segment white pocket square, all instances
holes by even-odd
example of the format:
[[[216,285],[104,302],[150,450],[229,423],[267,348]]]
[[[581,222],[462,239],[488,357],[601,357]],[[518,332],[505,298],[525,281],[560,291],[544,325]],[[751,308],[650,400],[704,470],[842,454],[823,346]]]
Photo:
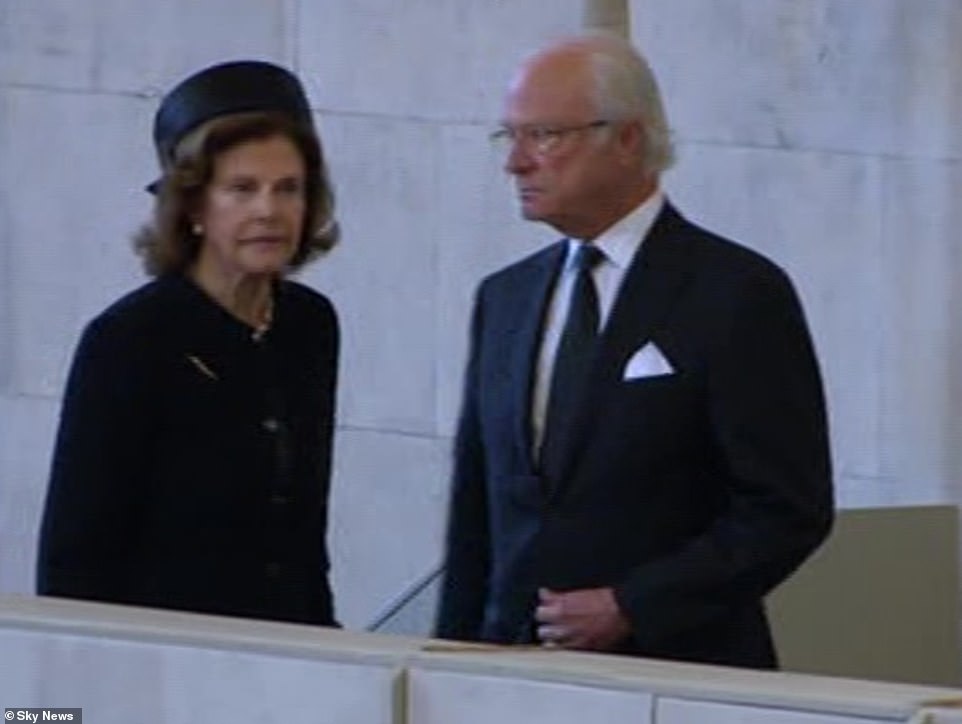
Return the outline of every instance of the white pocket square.
[[[623,380],[630,380],[662,375],[668,375],[676,373],[674,369],[659,349],[653,342],[649,342],[634,353],[628,361],[624,369]]]

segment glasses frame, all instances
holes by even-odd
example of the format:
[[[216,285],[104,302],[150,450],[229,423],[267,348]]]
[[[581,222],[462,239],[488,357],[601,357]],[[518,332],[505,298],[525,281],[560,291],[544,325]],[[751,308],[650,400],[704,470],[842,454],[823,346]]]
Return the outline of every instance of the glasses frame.
[[[489,140],[496,149],[506,153],[520,143],[540,157],[549,155],[558,149],[566,138],[577,133],[610,126],[614,122],[608,119],[596,119],[585,123],[568,125],[554,124],[528,124],[515,127],[504,125],[489,134]]]

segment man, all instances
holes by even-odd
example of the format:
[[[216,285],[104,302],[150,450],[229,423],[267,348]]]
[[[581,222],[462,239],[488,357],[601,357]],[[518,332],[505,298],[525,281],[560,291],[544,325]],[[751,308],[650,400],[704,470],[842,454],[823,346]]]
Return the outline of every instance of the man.
[[[436,633],[444,638],[544,645],[738,666],[776,667],[776,659],[762,597],[791,573],[828,534],[833,516],[827,428],[820,376],[802,310],[788,278],[770,260],[686,222],[664,197],[658,179],[673,155],[659,93],[648,66],[629,44],[614,37],[582,36],[552,45],[526,60],[509,88],[502,128],[493,136],[507,145],[506,169],[514,178],[524,218],[551,225],[567,238],[485,279],[477,294],[462,411],[457,436],[444,580]]]

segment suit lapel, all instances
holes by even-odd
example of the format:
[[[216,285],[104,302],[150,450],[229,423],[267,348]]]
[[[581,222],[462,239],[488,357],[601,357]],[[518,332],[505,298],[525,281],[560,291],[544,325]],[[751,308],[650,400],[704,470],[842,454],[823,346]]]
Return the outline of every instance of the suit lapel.
[[[575,417],[569,442],[553,479],[552,498],[564,492],[573,466],[584,449],[601,407],[597,402],[615,385],[619,383],[624,365],[631,354],[649,340],[669,311],[690,274],[689,246],[686,242],[685,222],[669,203],[664,208],[626,271],[607,322],[601,336],[584,398],[573,413]]]
[[[535,468],[532,452],[531,398],[546,308],[560,267],[565,255],[566,242],[561,241],[534,258],[525,278],[512,288],[508,303],[503,311],[504,325],[505,358],[511,407],[509,414],[516,427],[513,439],[519,442],[523,449],[517,451],[529,473]]]
[[[594,383],[620,380],[623,367],[630,355],[648,341],[669,312],[691,273],[690,247],[684,229],[687,223],[667,203],[628,269],[618,293],[608,322],[601,338],[600,355],[594,376]]]

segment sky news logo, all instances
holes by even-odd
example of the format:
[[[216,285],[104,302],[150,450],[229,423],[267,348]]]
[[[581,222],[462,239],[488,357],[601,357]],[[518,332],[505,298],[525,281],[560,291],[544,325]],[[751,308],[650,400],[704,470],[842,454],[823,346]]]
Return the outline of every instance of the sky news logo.
[[[82,724],[82,710],[78,708],[5,708],[4,713],[4,722],[27,722],[33,724],[41,722],[71,722],[71,724]]]

